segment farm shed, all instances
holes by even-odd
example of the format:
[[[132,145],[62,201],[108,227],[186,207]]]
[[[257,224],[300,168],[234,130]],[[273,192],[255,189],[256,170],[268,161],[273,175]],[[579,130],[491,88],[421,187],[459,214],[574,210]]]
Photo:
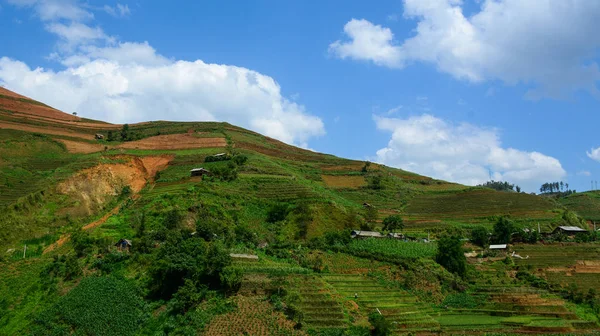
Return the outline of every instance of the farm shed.
[[[494,245],[490,245],[489,248],[491,250],[503,250],[507,249],[507,244],[496,244]]]
[[[119,250],[126,250],[128,251],[132,246],[132,244],[130,240],[124,239],[120,239],[115,245],[118,249]]]
[[[404,234],[400,233],[388,233],[388,235],[386,235],[390,238],[397,239],[403,239],[405,238]]]
[[[574,234],[587,232],[588,231],[579,227],[573,226],[559,226],[552,232],[555,233],[563,233],[571,235],[575,235]]]
[[[351,237],[354,238],[384,238],[387,237],[379,232],[371,231],[367,231],[353,230],[351,233]]]
[[[207,169],[201,168],[195,168],[191,170],[190,169],[190,174],[192,177],[197,176],[203,176],[211,173]]]
[[[231,253],[230,256],[231,258],[238,259],[250,260],[254,261],[258,261],[259,259],[260,258],[256,255],[246,254],[237,254]]]
[[[102,134],[95,134],[95,139],[100,140],[104,139],[104,135]]]

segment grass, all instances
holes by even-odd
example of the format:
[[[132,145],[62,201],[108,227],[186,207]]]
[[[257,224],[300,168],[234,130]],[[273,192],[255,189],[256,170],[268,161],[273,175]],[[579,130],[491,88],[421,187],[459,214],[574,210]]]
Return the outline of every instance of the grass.
[[[351,242],[348,248],[349,253],[360,255],[375,254],[391,258],[430,258],[434,257],[437,251],[437,245],[433,243],[407,242],[394,239],[356,239]]]

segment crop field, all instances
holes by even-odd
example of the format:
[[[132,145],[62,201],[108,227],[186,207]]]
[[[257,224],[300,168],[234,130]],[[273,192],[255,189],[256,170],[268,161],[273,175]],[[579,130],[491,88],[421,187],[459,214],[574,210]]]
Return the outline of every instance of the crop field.
[[[303,320],[310,328],[320,328],[345,327],[348,323],[341,304],[335,297],[335,293],[332,293],[320,277],[314,276],[295,276],[292,280],[290,284],[291,289],[297,291],[300,295],[300,299],[299,306],[304,315]]]
[[[322,179],[327,186],[333,188],[357,188],[367,185],[364,177],[360,175],[321,175]]]
[[[600,192],[590,191],[592,192],[578,193],[574,194],[564,198],[560,198],[560,203],[569,209],[575,212],[587,220],[596,221],[600,221]]]
[[[551,212],[555,207],[550,201],[542,198],[526,194],[495,192],[491,190],[479,189],[457,193],[428,194],[418,195],[411,199],[405,209],[406,215],[412,218],[429,219],[427,218],[440,219],[461,219],[465,220],[497,215],[510,215],[514,218],[519,218],[524,217],[532,219],[542,218],[550,218],[555,215]]]
[[[406,242],[394,239],[354,239],[349,246],[349,250],[352,254],[361,255],[368,255],[372,253],[392,258],[432,258],[437,253],[437,245],[434,243]]]
[[[329,274],[323,276],[324,280],[329,283],[342,298],[345,301],[349,301],[353,302],[359,306],[364,315],[367,315],[378,310],[391,322],[394,330],[404,332],[427,330],[432,331],[439,330],[439,323],[428,314],[433,310],[425,304],[418,303],[416,297],[397,289],[388,288],[380,284],[376,281],[364,275],[340,274]]]
[[[304,331],[294,329],[294,322],[287,320],[284,314],[280,312],[274,312],[273,308],[268,302],[266,298],[236,296],[234,301],[238,307],[234,311],[226,314],[215,317],[206,327],[202,335],[211,336],[226,336],[249,335],[266,336],[275,335],[279,336],[296,335],[306,335]]]
[[[536,268],[557,267],[565,267],[574,266],[578,260],[600,260],[600,244],[590,243],[586,244],[566,243],[553,243],[555,244],[518,245],[514,247],[514,250],[523,257],[530,257],[526,259],[515,259],[516,265],[531,265]]]

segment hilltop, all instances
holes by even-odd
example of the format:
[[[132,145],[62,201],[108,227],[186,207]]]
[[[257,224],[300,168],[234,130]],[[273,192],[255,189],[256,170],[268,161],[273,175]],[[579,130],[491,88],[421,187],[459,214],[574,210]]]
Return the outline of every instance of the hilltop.
[[[69,114],[0,87],[0,264],[0,330],[7,334],[74,331],[94,335],[94,326],[124,323],[123,334],[161,333],[223,335],[227,329],[232,334],[360,334],[375,324],[368,316],[377,309],[401,332],[483,331],[504,328],[511,330],[560,332],[594,328],[597,317],[588,317],[545,289],[532,289],[529,277],[515,278],[518,265],[537,265],[528,261],[478,263],[470,268],[471,280],[462,279],[433,262],[437,244],[386,240],[349,241],[350,229],[383,230],[383,220],[393,214],[402,217],[405,236],[435,240],[447,233],[466,236],[476,227],[491,229],[501,216],[508,216],[518,228],[540,228],[547,234],[561,224],[588,226],[581,221],[600,218],[599,196],[594,193],[576,194],[557,200],[524,193],[504,192],[452,183],[369,162],[351,160],[299,148],[228,123],[152,121],[134,124],[120,125],[84,118],[85,111]],[[496,295],[499,287],[529,293],[526,300]],[[597,244],[584,245],[587,260],[600,259]],[[231,260],[229,253],[259,255],[259,261]],[[116,321],[98,311],[104,304],[124,319]],[[131,251],[123,252],[113,246],[122,239],[132,241]],[[563,251],[538,249],[533,244],[524,250],[543,255]],[[579,259],[569,258],[552,267],[573,267]],[[212,174],[202,177],[190,175],[192,169],[205,168]],[[118,293],[132,302],[130,306],[115,304],[120,301]],[[83,309],[75,303],[83,297],[90,301]],[[597,274],[592,262],[585,274]],[[544,264],[537,276],[547,276]],[[78,314],[79,309],[93,312],[85,316]],[[467,288],[475,299],[468,299]]]

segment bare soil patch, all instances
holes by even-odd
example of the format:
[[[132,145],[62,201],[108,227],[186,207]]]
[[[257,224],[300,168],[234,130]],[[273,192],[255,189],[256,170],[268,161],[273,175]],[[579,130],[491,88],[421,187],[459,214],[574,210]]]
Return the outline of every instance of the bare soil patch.
[[[358,188],[367,184],[363,176],[359,175],[321,175],[322,179],[328,187],[337,188]]]
[[[0,87],[0,95],[10,96],[11,97],[18,98],[31,99],[27,97],[26,97],[9,90],[2,87]]]
[[[227,143],[225,138],[205,138],[197,137],[192,134],[172,134],[168,135],[162,135],[151,137],[136,141],[128,142],[117,146],[117,148],[134,149],[160,150],[179,149],[207,148],[218,147],[225,147]]]
[[[21,100],[16,100],[5,98],[0,97],[0,107],[6,110],[33,115],[54,119],[72,121],[77,121],[81,119],[81,118],[73,115],[65,113],[59,110],[43,105]]]
[[[12,129],[24,131],[29,132],[46,134],[53,135],[65,136],[79,138],[89,140],[93,140],[94,136],[90,134],[79,133],[65,129],[62,129],[50,127],[35,126],[16,123],[5,121],[0,121],[0,129]]]
[[[101,144],[93,144],[85,142],[80,142],[68,140],[60,139],[54,139],[64,144],[69,152],[73,153],[77,153],[86,154],[98,152],[103,151],[105,146]]]

